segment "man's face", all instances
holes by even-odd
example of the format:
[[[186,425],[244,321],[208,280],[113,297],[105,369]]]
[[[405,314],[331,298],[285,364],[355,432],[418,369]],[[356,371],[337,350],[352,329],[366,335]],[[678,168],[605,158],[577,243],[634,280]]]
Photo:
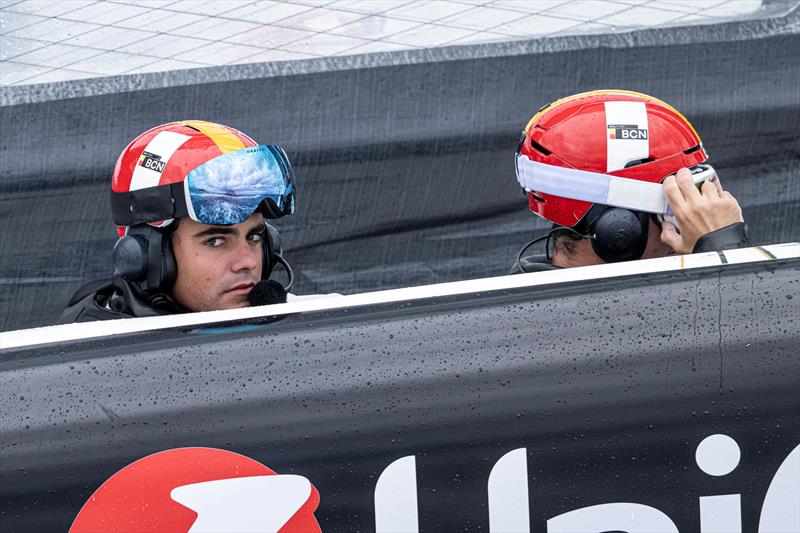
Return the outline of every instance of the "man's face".
[[[260,213],[256,213],[243,223],[227,226],[219,226],[203,224],[187,218],[182,218],[178,227],[172,235],[172,243],[177,266],[177,276],[172,295],[177,302],[192,311],[204,311],[236,308],[248,306],[247,296],[254,285],[261,279],[262,267],[262,241],[266,237],[264,219]]]

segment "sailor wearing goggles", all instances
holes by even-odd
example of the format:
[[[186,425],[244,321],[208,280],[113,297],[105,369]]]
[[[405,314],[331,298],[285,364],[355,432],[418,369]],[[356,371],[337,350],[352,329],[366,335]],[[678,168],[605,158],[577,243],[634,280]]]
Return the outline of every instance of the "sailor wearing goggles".
[[[86,284],[73,296],[61,322],[87,321],[127,317],[154,316],[179,312],[220,310],[285,301],[293,282],[293,271],[283,257],[278,231],[267,222],[295,212],[295,177],[285,152],[279,146],[258,144],[245,134],[227,126],[198,120],[188,120],[158,126],[138,136],[124,149],[115,166],[111,189],[112,214],[120,237],[113,250],[114,278]],[[280,269],[283,283],[270,279]]]

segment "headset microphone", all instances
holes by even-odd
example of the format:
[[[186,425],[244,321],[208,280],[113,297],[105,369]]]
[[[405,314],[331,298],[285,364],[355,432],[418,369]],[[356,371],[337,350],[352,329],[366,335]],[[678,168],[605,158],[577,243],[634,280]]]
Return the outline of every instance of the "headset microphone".
[[[264,280],[255,284],[247,298],[250,306],[256,306],[285,303],[287,299],[287,291],[281,284],[273,280]]]

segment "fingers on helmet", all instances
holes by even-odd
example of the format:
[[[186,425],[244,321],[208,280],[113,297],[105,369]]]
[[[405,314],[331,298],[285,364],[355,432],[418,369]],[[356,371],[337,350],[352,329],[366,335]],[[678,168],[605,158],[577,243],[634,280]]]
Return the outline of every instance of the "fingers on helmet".
[[[686,168],[681,168],[676,175],[676,182],[687,202],[692,203],[698,203],[702,201],[702,197],[695,184],[691,172]]]
[[[714,199],[720,198],[722,190],[720,186],[712,181],[708,180],[701,184],[701,192],[703,196]]]
[[[673,175],[669,175],[663,182],[664,192],[674,214],[680,216],[684,211],[683,206],[686,201],[682,192],[677,183],[676,177]]]
[[[715,175],[711,177],[708,181],[713,183],[716,187],[720,195],[723,191],[719,177],[715,174]]]

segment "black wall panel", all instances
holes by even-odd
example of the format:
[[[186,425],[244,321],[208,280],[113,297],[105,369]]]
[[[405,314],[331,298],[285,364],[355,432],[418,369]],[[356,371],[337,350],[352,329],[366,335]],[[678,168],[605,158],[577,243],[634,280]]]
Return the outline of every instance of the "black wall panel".
[[[624,88],[652,94],[677,106],[697,127],[724,184],[740,200],[754,240],[761,244],[797,240],[800,233],[800,66],[800,35],[791,32],[770,36],[744,35],[740,41],[641,46],[620,44],[617,39],[593,48],[276,76],[99,95],[0,107],[0,242],[0,331],[52,323],[79,283],[110,274],[110,252],[115,239],[108,200],[110,177],[117,155],[132,138],[149,127],[175,119],[200,118],[232,125],[263,143],[283,144],[296,167],[299,186],[298,215],[278,221],[289,255],[299,274],[296,293],[353,292],[504,274],[518,248],[546,225],[529,214],[513,173],[513,153],[520,129],[540,106],[570,93],[601,88]]]

